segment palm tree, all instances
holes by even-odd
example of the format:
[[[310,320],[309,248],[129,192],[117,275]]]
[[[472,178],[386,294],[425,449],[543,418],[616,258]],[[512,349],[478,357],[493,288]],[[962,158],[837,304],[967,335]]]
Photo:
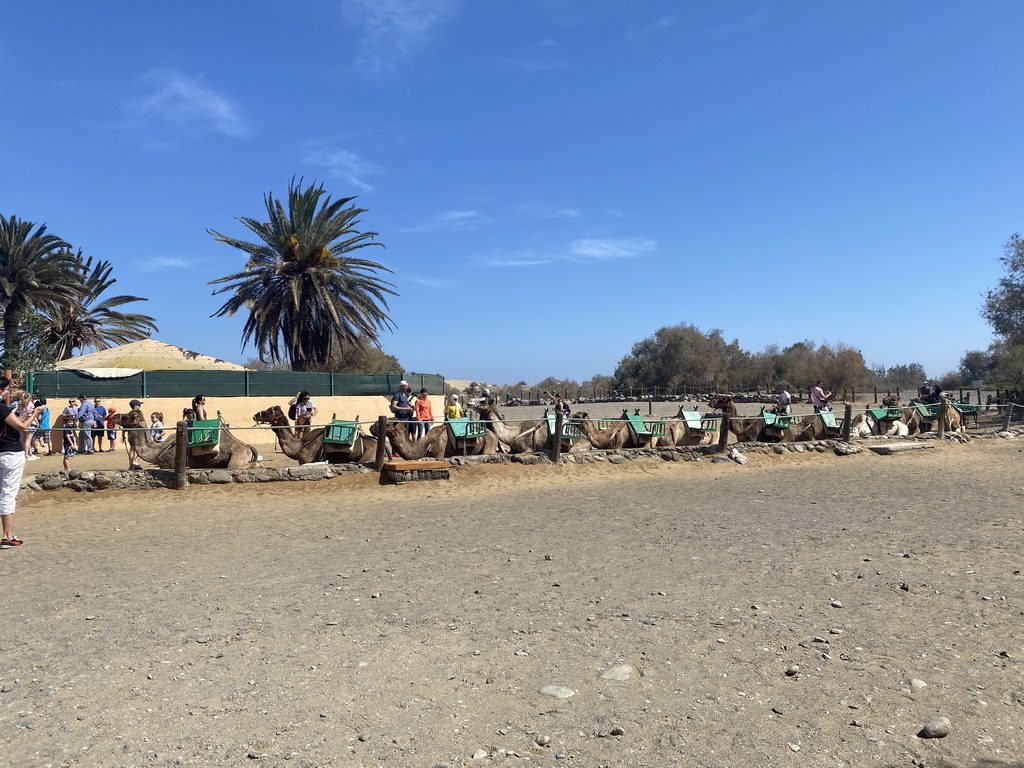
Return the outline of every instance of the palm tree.
[[[376,271],[392,271],[375,262],[350,256],[353,251],[369,246],[384,246],[374,240],[376,232],[356,232],[357,217],[366,210],[349,205],[355,197],[343,198],[333,203],[321,185],[300,189],[293,178],[288,190],[288,210],[269,193],[264,199],[269,222],[245,218],[237,219],[262,241],[254,244],[225,236],[214,230],[206,230],[216,239],[249,255],[244,271],[211,281],[209,285],[226,283],[213,294],[233,293],[213,316],[231,316],[243,307],[250,312],[242,333],[242,346],[253,340],[261,360],[290,362],[293,371],[323,370],[330,365],[333,350],[355,344],[376,343],[379,329],[395,327],[387,314],[386,294],[397,295],[392,284],[377,278]]]
[[[60,306],[74,306],[80,299],[84,289],[83,278],[78,260],[68,251],[69,245],[57,236],[46,234],[46,226],[20,220],[13,216],[6,218],[0,216],[0,310],[3,314],[4,359],[9,364],[16,351],[19,326],[32,311],[53,310]]]
[[[85,290],[82,300],[74,306],[58,305],[43,314],[49,325],[43,335],[43,342],[53,347],[56,361],[71,357],[76,349],[94,348],[98,350],[147,338],[158,330],[154,318],[141,314],[121,312],[113,308],[137,301],[148,301],[145,298],[123,295],[100,300],[100,295],[117,281],[109,276],[113,268],[108,261],[98,261],[94,267],[91,256],[83,262],[81,249],[75,256],[85,277]]]

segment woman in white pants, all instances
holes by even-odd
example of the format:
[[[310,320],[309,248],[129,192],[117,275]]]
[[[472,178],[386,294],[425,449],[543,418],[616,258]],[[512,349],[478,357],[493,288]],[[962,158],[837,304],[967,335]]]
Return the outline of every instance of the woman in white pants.
[[[10,380],[0,375],[0,522],[2,522],[2,538],[0,538],[0,549],[8,549],[19,546],[23,543],[14,533],[13,526],[16,501],[26,461],[26,456],[22,441],[22,436],[37,415],[42,412],[42,406],[34,408],[23,418],[19,418],[11,406]]]

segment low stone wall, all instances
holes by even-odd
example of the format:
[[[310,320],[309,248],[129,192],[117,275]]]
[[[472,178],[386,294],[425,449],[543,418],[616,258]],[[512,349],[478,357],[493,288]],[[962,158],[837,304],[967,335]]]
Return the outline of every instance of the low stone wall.
[[[77,470],[40,473],[23,481],[23,488],[32,491],[50,491],[65,488],[78,491],[123,490],[142,490],[172,488],[174,484],[174,474],[172,470],[147,469],[143,470],[104,471],[81,471]],[[359,464],[345,464],[335,465],[313,464],[301,466],[278,468],[214,469],[188,469],[187,474],[190,485],[279,482],[284,481],[317,481],[347,474],[371,473],[375,470]]]

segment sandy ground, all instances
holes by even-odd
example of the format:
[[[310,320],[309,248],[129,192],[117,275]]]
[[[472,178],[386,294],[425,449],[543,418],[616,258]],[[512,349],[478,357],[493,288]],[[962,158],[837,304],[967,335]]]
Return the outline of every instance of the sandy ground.
[[[0,552],[4,610],[0,672],[0,766],[263,765],[267,766],[425,766],[535,763],[586,766],[1015,766],[1024,765],[1024,556],[1020,441],[993,439],[898,455],[751,455],[749,465],[652,461],[564,466],[485,465],[454,468],[452,480],[381,487],[373,474],[320,482],[105,494],[41,493],[20,507],[16,523],[26,546]],[[918,730],[939,715],[953,723],[946,739],[921,739]],[[562,700],[537,693],[550,684],[576,693]],[[627,680],[601,679],[616,664]]]

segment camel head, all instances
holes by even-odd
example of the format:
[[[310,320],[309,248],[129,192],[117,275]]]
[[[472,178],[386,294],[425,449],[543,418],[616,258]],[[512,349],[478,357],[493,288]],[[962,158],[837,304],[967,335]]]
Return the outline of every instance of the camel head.
[[[121,427],[130,429],[145,426],[142,422],[142,416],[141,412],[135,411],[129,411],[121,415],[119,422]]]
[[[736,415],[736,408],[731,396],[717,396],[710,401],[709,406],[713,409],[728,412],[732,415]]]
[[[273,424],[282,423],[287,420],[281,406],[275,405],[263,411],[261,411],[253,415],[254,422],[260,424]]]
[[[581,420],[589,418],[588,412],[576,412],[571,414],[569,418],[576,420]]]
[[[488,404],[481,402],[476,407],[481,417],[485,419],[499,420],[503,420],[501,416],[493,404]]]

